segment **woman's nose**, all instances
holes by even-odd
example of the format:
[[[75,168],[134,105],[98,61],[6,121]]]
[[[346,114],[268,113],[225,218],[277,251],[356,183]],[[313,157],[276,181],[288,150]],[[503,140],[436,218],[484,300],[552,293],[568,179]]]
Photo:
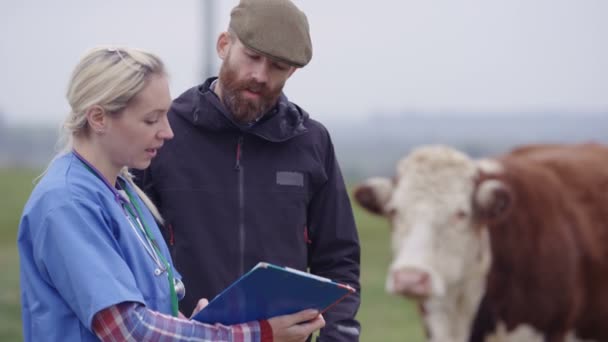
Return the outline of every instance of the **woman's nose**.
[[[173,138],[174,134],[171,127],[169,122],[167,116],[165,116],[163,124],[163,126],[159,132],[159,137],[164,140],[169,140]]]

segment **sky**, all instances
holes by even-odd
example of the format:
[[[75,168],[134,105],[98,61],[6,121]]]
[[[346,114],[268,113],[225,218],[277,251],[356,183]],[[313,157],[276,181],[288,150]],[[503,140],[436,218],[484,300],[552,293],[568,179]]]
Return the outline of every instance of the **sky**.
[[[469,112],[492,113],[537,112],[608,113],[608,1],[602,0],[332,0],[294,0],[296,4],[308,15],[314,51],[311,63],[293,75],[284,88],[287,96],[319,120],[349,120],[377,115],[405,115],[409,113],[447,114]],[[170,84],[173,97],[204,80],[207,62],[220,66],[214,50],[216,36],[228,26],[230,9],[237,4],[236,0],[214,1],[212,26],[213,46],[205,46],[206,20],[203,13],[211,0],[52,0],[1,0],[0,5],[0,110],[6,122],[59,124],[69,110],[65,97],[68,79],[73,68],[86,50],[96,45],[123,45],[146,49],[159,55],[166,62],[171,77]]]

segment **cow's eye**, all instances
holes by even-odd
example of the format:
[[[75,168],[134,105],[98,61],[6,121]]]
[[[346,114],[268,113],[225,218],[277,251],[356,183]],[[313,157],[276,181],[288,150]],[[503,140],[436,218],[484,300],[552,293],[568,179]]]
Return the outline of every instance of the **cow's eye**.
[[[465,210],[459,210],[455,213],[454,217],[458,220],[463,220],[467,218],[469,216],[467,211]]]
[[[390,218],[394,218],[397,214],[397,209],[392,207],[386,209],[386,215]]]

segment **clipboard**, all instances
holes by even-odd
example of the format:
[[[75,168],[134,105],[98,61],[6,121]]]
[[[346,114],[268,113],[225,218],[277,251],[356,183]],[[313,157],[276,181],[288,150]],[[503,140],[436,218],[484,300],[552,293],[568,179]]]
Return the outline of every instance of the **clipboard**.
[[[205,308],[197,313],[192,319],[205,323],[230,325],[271,318],[276,316],[295,313],[307,309],[315,309],[322,313],[351,294],[357,291],[351,286],[334,282],[329,279],[286,267],[282,267],[264,262],[260,262],[248,272],[242,276],[214,298]]]

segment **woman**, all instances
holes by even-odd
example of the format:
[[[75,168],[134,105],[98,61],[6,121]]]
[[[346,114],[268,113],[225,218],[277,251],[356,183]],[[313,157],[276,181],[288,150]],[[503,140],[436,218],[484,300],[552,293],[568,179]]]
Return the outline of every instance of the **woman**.
[[[311,333],[324,325],[323,318],[312,310],[233,326],[207,325],[189,320],[177,310],[177,302],[185,290],[155,221],[163,221],[150,199],[132,182],[127,168],[145,169],[165,141],[174,137],[166,117],[171,101],[167,79],[163,64],[156,56],[140,50],[121,48],[96,48],[85,55],[73,72],[67,94],[71,111],[64,124],[67,139],[64,151],[53,160],[27,202],[20,224],[18,238],[20,261],[22,313],[25,341],[132,341],[153,340],[174,341],[188,339],[194,341],[303,341]]]

